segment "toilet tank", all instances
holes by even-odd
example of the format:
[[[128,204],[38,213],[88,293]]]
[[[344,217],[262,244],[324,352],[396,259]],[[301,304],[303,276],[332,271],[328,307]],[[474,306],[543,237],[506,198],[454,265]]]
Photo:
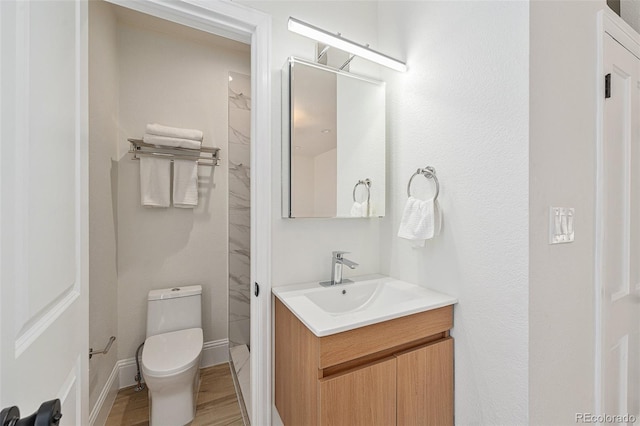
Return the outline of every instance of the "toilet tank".
[[[202,328],[202,311],[201,304],[202,288],[199,284],[194,286],[189,286],[177,287],[165,289],[153,290],[148,293],[147,314],[147,337],[159,334],[191,328]]]

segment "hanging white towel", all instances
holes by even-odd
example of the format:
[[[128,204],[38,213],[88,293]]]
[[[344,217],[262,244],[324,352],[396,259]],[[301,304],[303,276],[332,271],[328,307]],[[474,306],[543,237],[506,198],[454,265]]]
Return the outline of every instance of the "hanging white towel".
[[[350,210],[350,216],[353,217],[362,217],[362,204],[358,202],[354,202]]]
[[[201,149],[201,142],[189,139],[176,138],[172,137],[159,136],[145,133],[143,136],[143,142],[154,145],[168,147],[174,147],[194,149]]]
[[[398,237],[413,241],[416,246],[423,246],[426,240],[433,238],[436,234],[436,225],[434,203],[433,199],[425,201],[420,200],[413,197],[409,197],[406,203],[398,232]]]
[[[437,199],[434,202],[434,218],[435,222],[434,227],[434,237],[439,236],[442,228],[442,223],[443,219],[442,210]]]
[[[141,202],[143,206],[158,207],[169,207],[170,203],[170,174],[171,160],[142,156],[140,160]]]
[[[369,217],[371,214],[369,202],[365,201],[361,203],[357,202],[354,202],[351,208],[350,212],[350,216],[353,217]]]
[[[203,132],[199,130],[194,129],[178,128],[166,126],[155,123],[146,125],[146,133],[148,134],[167,137],[173,138],[184,139],[188,139],[202,142],[203,138]]]
[[[173,196],[173,203],[174,207],[185,208],[195,208],[198,204],[198,190],[197,161],[189,160],[174,160]]]

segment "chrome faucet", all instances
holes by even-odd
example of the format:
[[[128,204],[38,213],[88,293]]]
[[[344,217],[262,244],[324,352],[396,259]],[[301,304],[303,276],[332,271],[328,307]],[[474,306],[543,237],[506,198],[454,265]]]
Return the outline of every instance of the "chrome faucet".
[[[331,286],[344,283],[352,282],[351,280],[342,278],[343,266],[344,264],[351,269],[355,269],[359,264],[343,257],[344,254],[348,254],[350,252],[338,251],[332,251],[332,259],[331,280],[319,283],[323,286]]]

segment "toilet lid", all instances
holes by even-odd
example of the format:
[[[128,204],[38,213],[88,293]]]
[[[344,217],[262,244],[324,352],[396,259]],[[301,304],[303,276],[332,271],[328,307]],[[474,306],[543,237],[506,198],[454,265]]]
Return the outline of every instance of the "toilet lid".
[[[152,336],[146,339],[142,356],[142,365],[146,373],[155,376],[164,376],[173,374],[190,367],[196,362],[200,355],[203,347],[203,333],[201,328],[193,328],[191,329],[181,330]]]

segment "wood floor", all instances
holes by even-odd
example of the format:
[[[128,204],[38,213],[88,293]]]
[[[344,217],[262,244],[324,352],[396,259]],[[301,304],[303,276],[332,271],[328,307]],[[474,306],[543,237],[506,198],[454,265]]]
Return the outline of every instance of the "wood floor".
[[[198,395],[196,415],[191,425],[196,426],[214,425],[219,426],[244,426],[231,374],[228,364],[222,364],[201,370],[201,379],[200,390]],[[107,426],[141,426],[149,424],[148,400],[147,389],[136,393],[133,386],[119,391],[106,423]]]

